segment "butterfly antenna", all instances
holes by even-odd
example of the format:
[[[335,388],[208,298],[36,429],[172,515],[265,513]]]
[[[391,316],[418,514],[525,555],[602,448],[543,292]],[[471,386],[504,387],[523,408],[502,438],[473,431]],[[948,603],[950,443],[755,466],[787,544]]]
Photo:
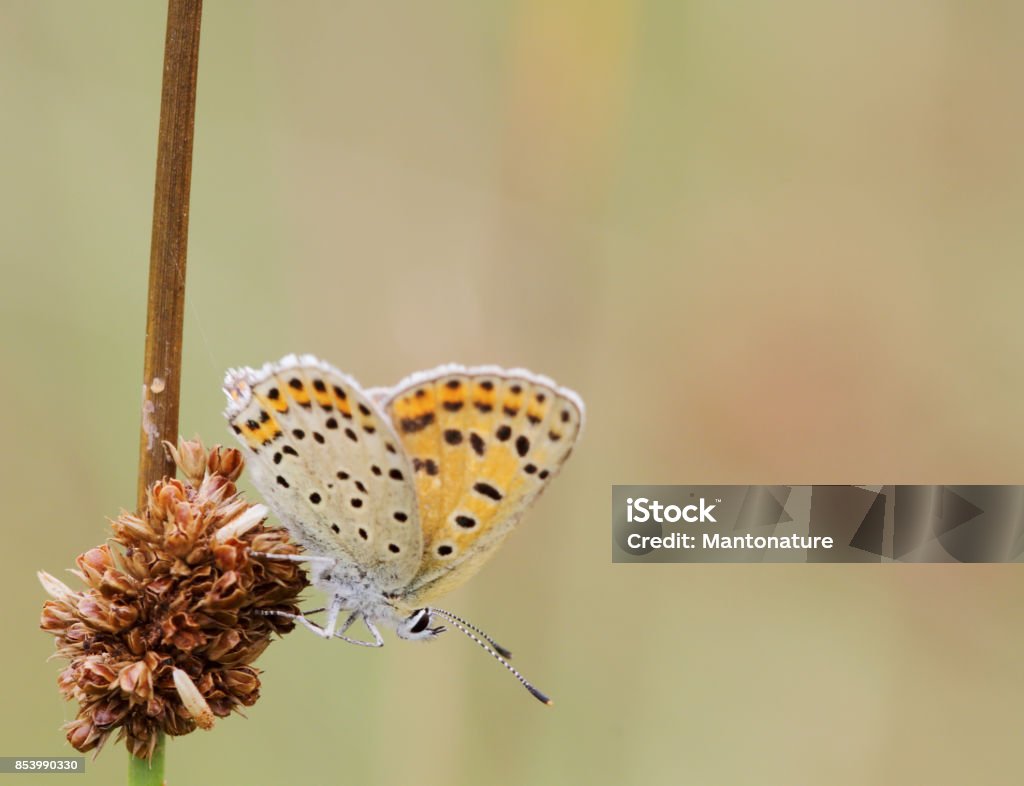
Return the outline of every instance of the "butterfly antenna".
[[[549,706],[553,705],[553,701],[527,681],[499,652],[497,646],[493,646],[493,641],[486,635],[473,626],[447,611],[431,608],[429,613],[440,617],[462,632],[498,661],[502,665],[536,698],[543,703]]]
[[[507,649],[503,647],[495,641],[490,636],[480,629],[462,618],[450,612],[442,610],[431,609],[431,612],[435,612],[441,615],[446,615],[445,618],[454,622],[460,623],[478,635],[486,642],[500,655],[506,659],[511,659],[512,653]]]

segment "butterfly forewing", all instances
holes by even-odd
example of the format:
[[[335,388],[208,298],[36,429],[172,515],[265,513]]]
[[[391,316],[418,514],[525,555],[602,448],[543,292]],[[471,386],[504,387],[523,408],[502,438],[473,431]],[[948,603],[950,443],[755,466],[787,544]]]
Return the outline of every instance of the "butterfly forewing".
[[[248,462],[253,481],[282,522],[311,554],[338,558],[341,570],[368,576],[383,592],[405,587],[416,573],[421,560],[422,540],[411,468],[388,420],[353,380],[312,357],[306,356],[268,365],[259,370],[245,369],[229,372],[224,386],[231,402],[225,415],[240,441],[249,449]]]
[[[525,509],[540,494],[570,454],[582,425],[582,404],[577,396],[546,379],[524,372],[487,368],[469,369],[448,367],[417,375],[383,396],[383,407],[393,423],[414,470],[423,536],[423,560],[404,594],[421,602],[451,590],[476,572],[512,530]]]

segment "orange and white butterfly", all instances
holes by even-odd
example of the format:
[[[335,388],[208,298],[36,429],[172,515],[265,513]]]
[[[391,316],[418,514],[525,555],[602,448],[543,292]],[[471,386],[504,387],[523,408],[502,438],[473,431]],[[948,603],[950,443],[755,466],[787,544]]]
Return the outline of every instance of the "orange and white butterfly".
[[[507,662],[510,653],[460,617],[425,604],[466,581],[490,558],[568,458],[581,432],[585,407],[577,394],[526,370],[449,365],[410,376],[391,389],[363,390],[353,379],[312,356],[290,356],[257,369],[245,368],[228,371],[224,386],[229,402],[225,417],[246,449],[252,480],[274,512],[307,553],[299,557],[266,554],[262,557],[310,562],[313,583],[327,593],[326,619],[322,627],[300,614],[292,618],[319,635],[366,646],[383,646],[377,625],[393,628],[401,639],[434,639],[445,627],[429,627],[438,619],[464,632],[499,661],[540,701],[552,703]],[[345,632],[361,618],[374,639],[371,643],[349,638]]]

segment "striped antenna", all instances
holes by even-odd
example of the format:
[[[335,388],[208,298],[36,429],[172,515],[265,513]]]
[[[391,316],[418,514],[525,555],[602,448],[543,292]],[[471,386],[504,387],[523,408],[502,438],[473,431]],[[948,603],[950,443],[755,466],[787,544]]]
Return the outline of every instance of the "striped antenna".
[[[452,613],[444,610],[430,609],[430,612],[435,612],[441,615],[448,615],[444,618],[451,621],[460,623],[470,630],[474,632],[490,645],[499,655],[506,659],[511,659],[512,653],[492,639],[489,635],[474,625]]]
[[[553,706],[553,701],[527,681],[498,651],[507,653],[508,651],[498,647],[491,638],[460,618],[444,610],[429,608],[427,613],[440,617],[461,631],[504,666],[533,696],[546,705]]]

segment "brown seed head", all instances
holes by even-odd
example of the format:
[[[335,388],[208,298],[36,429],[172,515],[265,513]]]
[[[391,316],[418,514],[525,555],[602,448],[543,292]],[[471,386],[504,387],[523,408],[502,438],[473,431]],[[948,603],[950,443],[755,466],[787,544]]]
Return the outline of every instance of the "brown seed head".
[[[159,730],[175,736],[211,726],[214,720],[259,699],[259,671],[251,665],[270,642],[272,634],[290,631],[294,624],[282,617],[260,615],[259,611],[276,610],[297,613],[297,599],[308,580],[298,563],[261,560],[251,552],[300,553],[284,530],[265,526],[266,507],[246,504],[234,486],[245,464],[239,451],[218,446],[207,452],[199,441],[180,441],[177,447],[168,447],[185,480],[165,478],[148,489],[146,508],[136,514],[124,512],[112,524],[112,544],[92,549],[77,557],[75,573],[86,586],[80,593],[42,571],[38,578],[51,598],[44,604],[40,627],[55,636],[57,655],[69,661],[57,679],[62,695],[79,703],[78,717],[65,727],[68,741],[79,751],[98,750],[115,730],[136,757],[151,758]]]

